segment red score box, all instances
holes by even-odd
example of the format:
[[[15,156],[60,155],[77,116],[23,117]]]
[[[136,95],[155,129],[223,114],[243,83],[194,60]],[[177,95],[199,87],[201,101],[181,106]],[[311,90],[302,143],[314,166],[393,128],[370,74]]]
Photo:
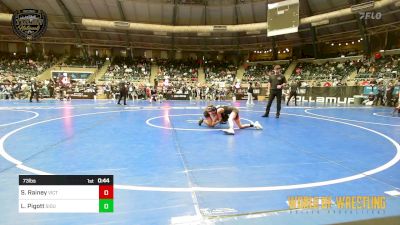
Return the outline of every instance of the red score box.
[[[113,199],[113,185],[100,185],[99,188],[99,199]]]

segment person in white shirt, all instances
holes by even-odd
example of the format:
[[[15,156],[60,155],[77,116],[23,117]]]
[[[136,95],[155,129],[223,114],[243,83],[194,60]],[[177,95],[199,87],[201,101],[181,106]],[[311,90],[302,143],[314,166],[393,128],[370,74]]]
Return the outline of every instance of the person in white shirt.
[[[253,87],[251,82],[250,81],[249,86],[247,90],[247,94],[248,96],[247,103],[245,104],[250,105],[254,105],[253,98],[253,91],[254,93]]]

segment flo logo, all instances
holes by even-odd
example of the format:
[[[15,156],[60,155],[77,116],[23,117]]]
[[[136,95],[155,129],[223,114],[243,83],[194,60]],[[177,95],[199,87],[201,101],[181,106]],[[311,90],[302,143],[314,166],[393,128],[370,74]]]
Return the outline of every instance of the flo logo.
[[[369,20],[367,19],[380,20],[382,17],[382,13],[378,12],[360,12],[360,17],[361,21],[362,19]]]
[[[46,14],[43,10],[27,9],[23,9],[21,10],[15,11],[12,17],[12,24],[13,30],[16,35],[22,39],[29,41],[37,39],[41,37],[47,29],[48,18]]]

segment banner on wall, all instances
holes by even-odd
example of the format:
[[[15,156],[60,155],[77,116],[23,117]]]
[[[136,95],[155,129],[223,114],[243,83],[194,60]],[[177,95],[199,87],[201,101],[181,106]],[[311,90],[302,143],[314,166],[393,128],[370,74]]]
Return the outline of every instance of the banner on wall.
[[[363,93],[363,88],[365,87],[359,86],[347,86],[345,87],[315,87],[299,88],[298,93],[298,98],[297,96],[298,101],[303,102],[310,102],[327,103],[354,104],[354,96],[359,95]],[[261,95],[269,96],[269,94],[265,88],[261,88],[260,91]]]

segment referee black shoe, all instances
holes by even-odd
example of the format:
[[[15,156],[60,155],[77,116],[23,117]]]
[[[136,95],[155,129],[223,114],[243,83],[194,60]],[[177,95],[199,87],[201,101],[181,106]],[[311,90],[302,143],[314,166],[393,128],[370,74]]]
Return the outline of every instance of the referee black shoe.
[[[263,117],[269,117],[269,114],[266,113],[261,116]]]

